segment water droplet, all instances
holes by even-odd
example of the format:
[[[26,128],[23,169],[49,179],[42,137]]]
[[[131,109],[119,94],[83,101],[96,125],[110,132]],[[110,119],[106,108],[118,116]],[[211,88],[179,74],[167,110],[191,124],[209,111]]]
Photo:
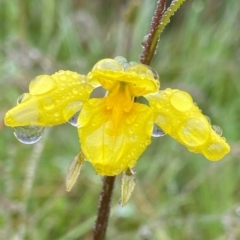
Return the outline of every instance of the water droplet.
[[[211,123],[211,120],[209,116],[205,115],[206,118],[209,124]]]
[[[194,115],[193,115],[187,119],[178,127],[177,132],[178,135],[181,140],[185,144],[189,147],[196,147],[200,146],[206,142],[208,140],[209,136],[209,130],[210,132],[209,124],[204,116],[202,116],[198,114]]]
[[[97,69],[103,70],[118,71],[122,71],[124,70],[123,67],[120,62],[117,61],[113,59],[103,59],[101,60],[95,64],[92,70],[94,71],[95,70],[99,70]]]
[[[145,48],[148,38],[149,37],[148,34],[144,36],[141,44],[143,48]]]
[[[152,134],[153,137],[161,137],[165,135],[165,132],[156,124],[154,124]]]
[[[212,125],[212,129],[220,136],[221,136],[223,132],[221,128],[220,127],[216,125]]]
[[[127,62],[122,62],[124,63],[121,63],[124,69],[129,68],[127,67],[131,66],[131,64]]]
[[[186,111],[190,110],[193,104],[192,97],[187,93],[179,90],[179,91],[174,92],[171,97],[170,100],[171,105],[177,110],[182,112],[186,112]]]
[[[90,85],[86,85],[85,88],[85,89],[87,93],[91,93],[93,89],[94,88]]]
[[[78,93],[78,89],[77,88],[73,88],[72,90],[73,94],[77,94]]]
[[[35,78],[35,79],[30,82],[29,88],[30,94],[35,95],[40,95],[45,94],[51,91],[52,91],[58,87],[56,83],[52,77],[47,75],[42,75]]]
[[[73,126],[76,127],[78,127],[78,123],[77,125],[79,115],[80,113],[80,111],[76,113],[67,121]]]
[[[147,146],[151,144],[151,140],[150,139],[146,139],[145,142],[146,147]]]
[[[14,130],[14,134],[17,139],[21,142],[25,144],[33,144],[37,142],[41,139],[42,136],[44,131],[44,127],[38,126],[26,126],[22,127],[15,127]]]
[[[18,104],[20,104],[21,103],[23,99],[25,94],[22,94],[19,98],[18,96],[17,103]]]
[[[115,60],[121,63],[127,63],[127,59],[122,56],[118,56],[114,58]]]
[[[29,94],[27,93],[26,93],[22,94],[22,95],[18,97],[17,102],[17,104],[22,104],[20,103],[25,102],[31,98]]]
[[[53,109],[54,105],[54,100],[53,102],[52,98],[45,98],[43,101],[43,107],[47,110]]]
[[[139,64],[139,63],[135,61],[133,61],[129,62],[130,65],[134,65]]]
[[[159,76],[157,72],[157,71],[150,67],[148,68],[152,71],[154,79],[159,80]]]

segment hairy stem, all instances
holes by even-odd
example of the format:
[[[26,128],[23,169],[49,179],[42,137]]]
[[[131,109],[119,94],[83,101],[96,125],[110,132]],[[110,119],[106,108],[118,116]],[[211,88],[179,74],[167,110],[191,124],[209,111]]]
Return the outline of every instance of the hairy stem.
[[[99,198],[98,215],[94,226],[92,240],[103,240],[105,237],[107,227],[108,223],[108,219],[109,217],[111,200],[113,188],[114,188],[115,176],[105,176],[103,179],[103,187]]]
[[[149,65],[151,61],[154,54],[155,50],[157,46],[157,41],[154,41],[154,40],[156,36],[156,32],[164,14],[166,4],[166,0],[158,0],[156,7],[156,9],[152,18],[152,19],[147,37],[145,40],[146,41],[142,43],[143,47],[143,50],[140,56],[140,61],[141,63]],[[158,41],[158,36],[157,39]]]
[[[174,15],[174,13],[178,10],[185,0],[173,0],[168,8],[166,10],[166,0],[158,0],[156,8],[150,25],[149,32],[146,36],[146,38],[142,44],[143,48],[143,50],[140,56],[140,61],[141,63],[149,65],[151,61],[156,50],[157,46],[160,36],[161,33],[170,20],[170,17]]]

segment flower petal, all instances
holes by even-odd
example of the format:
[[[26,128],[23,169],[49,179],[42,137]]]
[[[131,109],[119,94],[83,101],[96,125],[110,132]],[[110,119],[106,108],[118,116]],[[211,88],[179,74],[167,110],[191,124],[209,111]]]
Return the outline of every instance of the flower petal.
[[[5,125],[13,127],[20,126],[36,125],[39,126],[50,126],[64,123],[82,108],[82,103],[88,99],[93,88],[90,84],[86,82],[86,77],[70,71],[60,71],[50,76],[48,75],[40,75],[30,82],[29,89],[29,93],[24,94],[18,101],[18,105],[9,111],[7,113],[5,117]]]
[[[95,64],[92,70],[88,75],[88,81],[93,84],[97,86],[101,85],[105,89],[110,91],[115,86],[116,82],[125,82],[129,84],[131,91],[131,96],[140,96],[151,93],[156,93],[159,89],[160,84],[158,74],[151,67],[141,64],[130,65],[129,67],[124,70],[123,66],[117,61],[113,59],[103,59]]]
[[[204,155],[207,159],[212,160],[218,160],[225,156],[230,150],[230,146],[226,143],[225,139],[218,135],[212,128],[207,119],[201,112],[198,107],[194,104],[192,98],[188,93],[183,91],[170,89],[166,89],[165,91],[159,91],[158,94],[145,96],[149,102],[150,106],[156,115],[156,124],[162,128],[164,132],[172,136],[176,140],[188,148],[188,150],[196,153],[200,153]]]
[[[112,110],[108,110],[106,106],[106,99],[91,99],[84,105],[80,115],[78,125],[80,126],[79,131],[79,135],[82,149],[87,161],[91,162],[98,174],[101,175],[113,176],[119,174],[129,168],[134,167],[139,157],[143,152],[151,141],[151,135],[153,123],[153,115],[151,109],[147,106],[137,103],[133,103],[131,111],[127,113],[123,113],[119,121],[112,119]]]

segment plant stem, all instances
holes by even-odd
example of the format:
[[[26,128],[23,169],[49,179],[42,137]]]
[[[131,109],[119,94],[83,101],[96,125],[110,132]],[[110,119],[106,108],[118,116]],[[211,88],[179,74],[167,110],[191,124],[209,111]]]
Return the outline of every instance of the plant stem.
[[[105,176],[103,179],[103,187],[99,198],[98,213],[96,221],[94,226],[92,240],[103,240],[105,237],[108,221],[110,210],[110,206],[113,188],[114,188],[115,176]]]
[[[156,7],[156,9],[152,18],[152,19],[146,41],[143,44],[143,50],[140,56],[140,61],[141,63],[149,65],[151,61],[154,54],[155,50],[157,46],[158,39],[159,35],[155,41],[154,37],[156,37],[156,32],[161,21],[165,11],[166,1],[167,0],[158,0]]]
[[[170,17],[174,15],[174,13],[178,10],[185,0],[172,0],[170,5],[166,10],[166,0],[158,0],[156,8],[150,25],[149,32],[146,36],[146,38],[142,44],[143,48],[143,50],[140,56],[140,61],[141,63],[149,65],[155,53],[161,33],[170,20]]]

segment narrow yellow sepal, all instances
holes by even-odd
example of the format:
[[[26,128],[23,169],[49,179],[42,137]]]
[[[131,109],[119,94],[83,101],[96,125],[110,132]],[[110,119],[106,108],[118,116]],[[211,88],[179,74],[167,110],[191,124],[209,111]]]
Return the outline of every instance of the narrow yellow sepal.
[[[122,173],[122,177],[121,194],[121,199],[120,203],[122,207],[123,206],[126,205],[132,195],[134,189],[136,184],[135,174],[135,170],[133,169],[128,169]]]
[[[219,160],[225,156],[230,150],[230,148],[225,139],[217,134],[212,128],[206,117],[202,113],[201,111],[194,103],[191,96],[186,92],[178,90],[171,89],[167,89],[162,91],[155,95],[144,96],[148,99],[151,109],[155,112],[156,116],[155,123],[164,130],[164,132],[170,135],[175,139],[188,148],[189,151],[202,154],[208,159],[214,161]]]
[[[26,93],[19,98],[18,105],[7,112],[4,120],[6,125],[11,127],[35,125],[40,126],[50,126],[64,123],[82,108],[82,103],[88,99],[93,88],[90,84],[86,82],[86,77],[70,71],[60,71],[50,76],[48,75],[42,75],[37,77],[30,82],[29,89],[29,93]]]
[[[67,173],[66,180],[66,191],[70,192],[72,188],[76,182],[77,179],[80,173],[82,166],[84,165],[85,157],[81,151],[75,158],[74,160],[70,165]]]

